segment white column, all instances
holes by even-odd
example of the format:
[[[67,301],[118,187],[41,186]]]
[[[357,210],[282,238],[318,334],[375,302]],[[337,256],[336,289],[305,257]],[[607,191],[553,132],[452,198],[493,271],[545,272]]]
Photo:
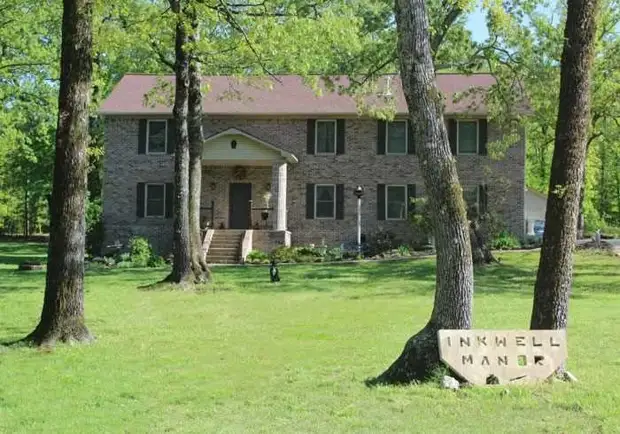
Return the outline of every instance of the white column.
[[[272,165],[272,181],[273,197],[275,200],[275,217],[276,225],[275,229],[279,231],[283,231],[287,230],[287,211],[286,207],[287,189],[287,162],[277,162]]]

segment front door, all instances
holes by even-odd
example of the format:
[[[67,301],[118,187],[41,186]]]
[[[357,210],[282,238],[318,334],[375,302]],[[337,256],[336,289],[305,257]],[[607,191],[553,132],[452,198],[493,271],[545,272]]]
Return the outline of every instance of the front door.
[[[249,229],[250,223],[250,202],[252,195],[252,183],[230,183],[229,188],[229,229]]]

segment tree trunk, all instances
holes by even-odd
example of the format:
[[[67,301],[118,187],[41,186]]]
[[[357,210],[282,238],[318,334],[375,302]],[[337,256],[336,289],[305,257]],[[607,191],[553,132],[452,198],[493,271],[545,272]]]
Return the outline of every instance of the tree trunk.
[[[40,322],[32,333],[23,340],[36,345],[52,345],[57,341],[90,341],[91,336],[84,322],[84,290],[83,286],[85,242],[85,204],[87,161],[89,92],[91,87],[92,65],[92,32],[93,0],[63,0],[61,67],[59,98],[59,107],[50,216],[50,235],[48,253],[45,294]]]
[[[561,78],[559,108],[556,129],[556,134],[545,220],[546,222],[538,272],[536,280],[531,325],[531,329],[565,329],[567,324],[568,302],[572,279],[572,253],[575,242],[577,218],[578,218],[580,190],[582,184],[586,154],[586,138],[590,105],[590,89],[589,85],[596,30],[597,0],[568,0],[567,18],[565,30],[565,40],[561,62]]]
[[[186,28],[183,22],[180,0],[170,0],[171,7],[177,18],[175,41],[175,98],[173,112],[176,128],[175,169],[174,231],[173,236],[173,268],[171,274],[163,281],[178,284],[186,284],[190,281],[192,272],[191,267],[189,219],[189,150],[188,127],[188,87],[189,83],[188,58],[186,46],[188,39]]]
[[[473,269],[468,224],[465,205],[455,163],[451,153],[443,117],[443,107],[440,94],[437,88],[429,38],[428,16],[423,0],[397,0],[395,6],[401,74],[404,91],[414,132],[415,141],[425,187],[428,194],[428,203],[434,226],[437,255],[436,290],[433,310],[429,321],[423,329],[408,340],[401,354],[386,371],[374,379],[368,380],[366,384],[405,384],[417,380],[427,379],[435,368],[440,365],[437,334],[438,329],[468,329],[472,325]]]
[[[487,265],[493,263],[499,263],[492,253],[491,249],[489,247],[487,238],[483,233],[480,223],[477,218],[471,220],[469,228],[473,263],[475,265]]]
[[[190,55],[189,64],[189,98],[188,102],[189,114],[188,120],[189,136],[189,216],[191,261],[196,283],[201,283],[209,280],[210,274],[202,246],[200,222],[200,215],[202,172],[202,155],[204,138],[202,124],[203,115],[202,107],[201,79],[199,62],[196,56]],[[195,10],[190,9],[188,13],[191,21],[192,33],[189,37],[190,43],[195,43],[199,37],[199,33]]]

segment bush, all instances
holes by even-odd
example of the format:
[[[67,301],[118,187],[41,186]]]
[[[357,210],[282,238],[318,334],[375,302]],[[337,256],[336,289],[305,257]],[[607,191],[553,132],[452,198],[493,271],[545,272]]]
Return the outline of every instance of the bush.
[[[154,268],[158,268],[165,267],[167,264],[166,260],[162,256],[158,256],[154,255],[149,259],[148,266],[149,267]]]
[[[343,259],[343,254],[342,250],[338,247],[334,247],[334,248],[327,249],[324,258],[327,261],[339,261]]]
[[[104,229],[102,217],[102,208],[101,199],[96,200],[88,201],[87,200],[85,222],[86,220],[86,252],[93,256],[97,256],[101,254],[104,238]]]
[[[522,243],[522,247],[525,248],[538,248],[542,246],[542,237],[534,236],[526,236]]]
[[[512,234],[507,231],[501,231],[498,236],[493,239],[491,244],[491,248],[497,250],[506,250],[517,249],[521,247],[521,243],[520,243],[519,239]]]
[[[258,264],[267,263],[269,262],[269,256],[265,253],[259,250],[251,250],[248,254],[246,258],[246,262],[254,264]]]
[[[411,256],[411,252],[409,247],[405,245],[400,245],[397,250],[400,256]]]
[[[368,245],[368,256],[375,256],[392,250],[398,247],[400,243],[392,232],[388,231],[384,231],[380,230],[371,236]]]
[[[274,259],[278,262],[294,262],[296,255],[296,249],[292,247],[281,246],[273,250],[270,257]]]
[[[152,249],[147,239],[142,237],[132,237],[129,242],[129,246],[130,250],[129,254],[130,256],[130,261],[137,267],[147,267],[149,264],[153,255]]]

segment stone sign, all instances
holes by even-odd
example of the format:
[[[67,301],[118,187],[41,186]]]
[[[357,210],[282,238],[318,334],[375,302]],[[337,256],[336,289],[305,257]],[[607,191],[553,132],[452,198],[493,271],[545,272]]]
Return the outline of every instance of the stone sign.
[[[457,373],[472,384],[481,385],[490,384],[487,380],[490,376],[495,376],[500,384],[519,383],[529,383],[544,380],[551,376],[567,357],[567,343],[565,330],[438,330],[440,358]]]

